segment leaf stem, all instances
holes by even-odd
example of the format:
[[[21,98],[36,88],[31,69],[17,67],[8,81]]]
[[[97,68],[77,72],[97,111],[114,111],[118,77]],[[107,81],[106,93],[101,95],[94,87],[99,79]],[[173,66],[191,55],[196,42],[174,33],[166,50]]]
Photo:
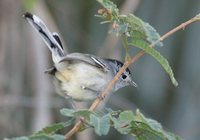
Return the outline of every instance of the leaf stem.
[[[128,66],[135,62],[137,60],[145,54],[145,52],[144,51],[140,51],[140,52],[128,61],[126,61],[122,67],[112,80],[107,87],[92,104],[89,109],[89,111],[92,111],[96,109],[97,107],[101,102],[110,92],[113,86],[117,81],[118,79]],[[181,29],[186,29],[184,28],[194,22],[199,21],[200,21],[200,15],[196,15],[196,16],[185,22],[174,28],[162,36],[156,41],[149,46],[150,47],[154,47],[158,42],[162,41],[170,36],[176,32]],[[81,126],[83,123],[83,121],[79,120],[74,126],[65,136],[65,140],[69,139],[72,136],[77,132],[80,130]]]

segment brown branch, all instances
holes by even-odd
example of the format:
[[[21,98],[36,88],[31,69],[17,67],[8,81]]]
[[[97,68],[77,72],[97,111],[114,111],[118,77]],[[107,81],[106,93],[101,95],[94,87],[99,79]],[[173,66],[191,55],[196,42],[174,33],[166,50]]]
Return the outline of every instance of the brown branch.
[[[119,71],[115,76],[111,82],[109,84],[105,90],[100,94],[99,98],[96,98],[96,99],[92,104],[89,109],[91,111],[95,110],[97,106],[101,103],[102,99],[104,99],[110,92],[113,86],[117,81],[118,79],[125,70],[130,65],[140,58],[140,57],[144,55],[145,53],[146,52],[142,51],[140,52],[130,60],[125,62],[121,69]],[[186,29],[184,28],[192,23],[200,20],[200,15],[198,15],[185,22],[174,28],[162,36],[156,41],[150,45],[150,47],[154,47],[158,42],[162,41],[176,32],[181,29]],[[80,119],[69,132],[65,135],[65,139],[67,140],[68,139],[81,129],[82,122]]]

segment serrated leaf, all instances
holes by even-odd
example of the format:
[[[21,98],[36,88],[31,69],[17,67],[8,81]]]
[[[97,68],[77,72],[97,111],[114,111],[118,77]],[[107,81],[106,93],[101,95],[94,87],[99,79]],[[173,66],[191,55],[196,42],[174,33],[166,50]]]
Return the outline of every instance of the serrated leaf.
[[[148,23],[145,23],[144,21],[143,25],[145,30],[145,32],[147,36],[147,40],[152,44],[155,42],[158,42],[154,45],[162,47],[163,45],[163,43],[159,41],[158,41],[160,37],[160,36],[154,28]]]
[[[161,65],[168,74],[171,80],[174,85],[174,86],[178,86],[178,83],[174,77],[174,74],[166,58],[163,57],[158,51],[151,47],[149,47],[149,44],[144,41],[143,41],[139,39],[137,40],[136,38],[135,40],[131,40],[129,44],[129,45],[137,47],[143,50],[148,54],[149,54],[155,58]]]
[[[6,138],[3,140],[64,140],[65,139],[63,135],[56,135],[58,134],[54,135],[48,135],[42,134],[40,135],[36,135],[28,137],[24,137],[12,138],[8,139]]]
[[[130,122],[128,121],[123,120],[125,121],[123,121],[113,117],[111,119],[115,129],[120,133],[123,134],[129,134],[132,130],[132,128],[130,126]]]
[[[109,115],[105,115],[102,117],[98,117],[93,114],[91,114],[90,117],[90,124],[94,127],[95,133],[101,136],[102,135],[107,135],[109,131],[110,127],[110,119]]]
[[[53,124],[46,127],[42,129],[42,130],[35,134],[33,135],[47,134],[53,134],[59,130],[65,127],[64,124],[60,123],[55,123],[57,124]]]
[[[161,125],[157,121],[144,117],[144,116],[138,109],[135,114],[130,111],[125,111],[121,112],[119,116],[110,116],[111,119],[115,129],[122,134],[129,134],[134,135],[137,140],[179,140],[181,139],[177,136],[171,133],[164,131]]]
[[[133,129],[133,133],[135,134],[137,139],[140,140],[147,140],[151,139],[158,140],[180,140],[180,137],[177,136],[171,133],[164,131],[161,125],[157,121],[147,118],[138,110],[136,112],[135,119],[136,120],[131,123]]]
[[[121,35],[124,39],[124,36],[130,40],[132,40],[130,44],[143,50],[155,58],[162,66],[169,75],[173,84],[176,86],[178,85],[178,84],[175,78],[172,70],[167,60],[158,52],[154,49],[149,47],[152,43],[153,44],[156,46],[163,46],[162,42],[160,41],[159,40],[160,36],[156,30],[148,23],[143,21],[139,18],[132,14],[128,14],[130,15],[119,15],[114,17],[116,18],[110,18],[110,21],[114,23],[112,24],[115,25],[112,29],[111,32],[116,34],[117,36]],[[118,10],[115,4],[114,4],[109,0],[98,0],[103,7],[107,9],[111,10],[111,13]],[[128,56],[127,49],[126,50],[126,56]],[[127,48],[126,44],[124,44],[125,46],[125,48]]]
[[[139,18],[136,16],[132,14],[128,14],[130,15],[124,15],[119,17],[120,21],[119,24],[119,28],[122,25],[128,25],[128,26],[127,30],[124,30],[124,34],[122,35],[126,35],[126,37],[133,39],[140,39],[149,43],[149,45],[155,42],[156,41],[158,41],[155,45],[155,46],[159,46],[159,47],[163,46],[162,42],[159,41],[160,36],[156,30],[148,23],[143,21]]]
[[[113,33],[115,33],[117,36],[124,35],[133,39],[135,38],[139,38],[145,40],[149,42],[149,45],[153,43],[158,40],[159,40],[160,36],[158,33],[149,23],[145,22],[136,16],[132,14],[124,15],[119,15],[118,9],[116,5],[112,2],[109,0],[97,0],[103,7],[109,11],[111,17],[109,18],[105,18],[109,20],[109,22],[113,22],[113,25],[115,25],[110,32]],[[154,45],[159,46],[163,46],[162,42],[159,41]],[[104,18],[105,12],[99,13],[103,16],[98,16]],[[113,14],[114,13],[116,14]]]
[[[126,15],[120,16],[120,19],[122,20],[120,20],[124,25],[125,23],[129,25],[129,29],[128,31],[130,35],[131,39],[132,38],[136,37],[132,35],[134,34],[132,33],[137,32],[139,34],[141,34],[139,35],[144,37],[142,38],[147,38],[147,36],[145,30],[144,23],[141,19],[136,16],[132,14],[128,14],[130,15]]]
[[[134,133],[135,134],[137,139],[150,140],[148,139],[159,140],[167,140],[165,136],[160,132],[158,132],[154,130],[150,127],[149,128],[148,124],[141,122],[133,122],[131,123],[132,127],[132,133]]]
[[[89,120],[91,114],[95,112],[90,111],[86,109],[80,109],[82,110],[78,110],[73,113],[75,116],[79,116],[83,117],[87,120]]]
[[[151,127],[148,123],[140,122],[133,122],[131,123],[132,127],[132,132],[136,137],[136,139],[141,140],[141,139],[144,140],[152,140],[150,139],[157,140],[180,140],[180,137],[177,136],[171,133],[167,132],[166,132],[162,129],[159,130],[159,129],[156,130]]]
[[[120,114],[121,110],[119,110],[115,111],[110,108],[108,108],[104,109],[108,112],[108,115],[109,113],[111,117],[112,116],[111,118],[115,116],[118,116]]]
[[[112,116],[111,115],[111,119],[113,122],[115,129],[122,134],[128,134],[130,133],[132,129],[130,124],[133,120],[134,122],[134,115],[132,111],[124,111],[120,113],[118,118],[117,119]]]
[[[29,137],[29,140],[63,140],[66,138],[62,135],[47,135],[43,134],[41,135],[37,135]]]
[[[89,120],[90,115],[93,113],[94,115],[94,112],[90,111],[87,109],[82,109],[76,110],[65,108],[64,108],[60,110],[61,114],[68,117],[82,117],[86,119],[87,120]]]
[[[114,10],[117,9],[116,3],[115,5],[112,1],[108,0],[97,0],[97,2],[98,2],[105,8]]]
[[[29,138],[25,136],[21,136],[23,137],[10,138],[4,138],[4,140],[29,140]]]
[[[49,134],[55,134],[56,131],[57,133],[57,131],[62,129],[73,124],[74,124],[75,120],[76,119],[71,118],[73,119],[68,120],[70,121],[64,122],[63,122],[52,124],[44,128],[40,131],[36,132],[38,133],[32,134],[34,135]]]
[[[60,113],[65,116],[70,117],[74,117],[74,114],[72,114],[76,111],[75,110],[66,108],[64,108],[60,110]]]
[[[109,0],[97,0],[97,2],[98,2],[107,10],[105,11],[102,13],[101,12],[102,16],[99,16],[106,20],[112,20],[110,21],[115,20],[118,18],[119,14],[119,9],[116,7],[118,6],[111,1]],[[105,13],[106,11],[106,15]]]
[[[124,111],[122,112],[121,112],[119,116],[119,120],[124,121],[133,121],[134,119],[134,115],[132,111]]]
[[[65,137],[62,135],[60,135],[57,134],[52,136],[53,138],[53,140],[65,140]]]

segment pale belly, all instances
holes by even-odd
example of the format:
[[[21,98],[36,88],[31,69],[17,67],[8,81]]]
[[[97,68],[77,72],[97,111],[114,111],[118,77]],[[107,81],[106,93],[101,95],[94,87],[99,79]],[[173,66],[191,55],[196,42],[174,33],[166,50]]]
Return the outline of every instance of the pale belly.
[[[92,100],[96,98],[99,94],[99,93],[103,91],[110,81],[111,81],[112,77],[108,72],[103,71],[93,66],[84,63],[80,63],[75,65],[70,65],[70,67],[68,67],[61,71],[56,72],[55,76],[56,82],[55,82],[60,94],[63,96],[65,96],[67,98],[71,98],[78,101],[83,101]]]

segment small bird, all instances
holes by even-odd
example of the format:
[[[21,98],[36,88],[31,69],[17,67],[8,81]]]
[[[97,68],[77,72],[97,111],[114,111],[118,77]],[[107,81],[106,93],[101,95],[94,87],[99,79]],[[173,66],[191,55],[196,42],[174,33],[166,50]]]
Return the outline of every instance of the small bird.
[[[46,71],[46,72],[54,76],[54,81],[58,94],[68,99],[68,98],[72,99],[76,101],[86,101],[93,100],[104,90],[114,77],[123,65],[123,63],[117,60],[111,59],[107,59],[96,56],[95,55],[79,53],[72,53],[66,54],[63,47],[61,40],[57,33],[53,33],[49,31],[49,30],[42,20],[37,16],[27,12],[23,16],[32,26],[39,34],[42,38],[50,50],[52,55],[52,59],[54,63],[54,66]],[[137,86],[135,82],[132,80],[130,70],[127,68],[122,74],[116,83],[113,87],[112,92],[116,91],[119,89],[129,85]]]

